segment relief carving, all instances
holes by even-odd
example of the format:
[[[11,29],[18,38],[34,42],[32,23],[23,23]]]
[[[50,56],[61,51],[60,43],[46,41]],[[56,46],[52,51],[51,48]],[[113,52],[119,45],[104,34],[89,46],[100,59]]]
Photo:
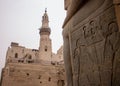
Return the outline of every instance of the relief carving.
[[[82,27],[80,27],[80,30],[82,29],[83,31],[76,31],[76,33],[75,32],[71,35],[77,36],[75,34],[79,34],[79,37],[77,37],[76,43],[74,43],[74,41],[71,43],[76,45],[73,46],[76,46],[73,51],[74,51],[73,56],[73,86],[85,86],[83,85],[89,86],[93,86],[93,84],[96,86],[109,86],[112,84],[109,82],[113,82],[113,77],[115,76],[113,73],[114,69],[117,69],[113,67],[115,66],[114,62],[118,60],[116,60],[114,61],[116,53],[117,50],[118,52],[120,41],[120,35],[118,31],[118,26],[116,22],[111,19],[113,19],[112,16],[109,16],[102,20],[99,19],[102,16],[100,16],[89,22]],[[106,23],[102,25],[101,24],[101,22],[102,21],[103,21],[102,23]],[[103,74],[107,76],[104,78]],[[73,40],[75,37],[72,37]],[[79,84],[78,82],[79,80]],[[88,69],[90,70],[87,70]]]
[[[120,56],[116,56],[116,50],[117,52],[120,47],[120,33],[118,31],[118,27],[116,23],[116,22],[113,21],[108,24],[108,29],[106,39],[105,45],[104,56],[104,64],[107,66],[106,64],[110,64],[109,65],[106,70],[105,68],[104,70],[110,71],[110,74],[107,76],[111,76],[109,80],[109,84],[111,82],[112,85],[115,86],[116,86],[113,79],[115,78],[114,75],[114,71],[117,69],[113,67],[116,67],[114,65],[117,63],[114,61],[120,59],[118,57]]]
[[[80,65],[80,61],[81,49],[80,45],[81,47],[80,42],[80,41],[79,38],[76,42],[76,47],[74,51],[73,62],[73,74],[74,72],[73,79],[74,81],[73,82],[74,86],[79,86],[79,77]]]
[[[91,16],[94,18],[90,19],[88,17],[88,20],[83,22],[79,22],[79,23],[76,27],[76,23],[74,26],[74,21],[72,22],[73,26],[70,34],[71,38],[69,42],[71,42],[70,45],[70,50],[72,53],[72,55],[70,56],[72,63],[71,62],[72,68],[72,75],[73,85],[71,86],[120,86],[120,34],[118,24],[116,20],[114,8],[115,7],[111,6],[103,11],[102,13],[97,15],[98,16]],[[74,20],[79,17],[77,14],[76,18],[73,17],[73,21]],[[75,26],[75,30],[74,28]]]
[[[85,28],[83,29],[84,31],[84,35],[87,42],[87,45],[92,45],[90,44],[96,43],[103,40],[102,36],[100,35],[98,31],[100,27],[96,22],[97,21],[92,21],[94,20],[90,21],[89,25]]]
[[[73,60],[73,85],[76,86],[85,86],[83,85],[90,86],[94,86],[91,84],[95,84],[95,86],[98,86],[100,83],[100,79],[96,77],[100,76],[99,75],[99,71],[98,70],[99,66],[97,64],[97,60],[96,53],[93,55],[92,55],[95,51],[96,50],[94,46],[93,45],[90,50],[90,47],[86,47],[86,45],[81,42],[84,41],[79,38],[76,42],[76,48],[74,49]]]

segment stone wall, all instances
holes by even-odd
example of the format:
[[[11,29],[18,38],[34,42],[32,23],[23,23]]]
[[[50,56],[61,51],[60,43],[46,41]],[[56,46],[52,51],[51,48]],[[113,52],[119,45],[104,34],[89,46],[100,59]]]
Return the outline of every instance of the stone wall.
[[[67,78],[67,86],[120,86],[120,36],[119,28],[120,22],[120,15],[118,15],[120,12],[120,2],[116,0],[117,1],[109,0],[65,0],[66,5],[65,10],[67,6],[67,14],[63,27],[63,32],[64,46],[63,50],[64,54],[65,66]],[[67,3],[71,3],[69,5],[69,7]],[[117,4],[114,3],[116,2]]]
[[[22,46],[21,46],[17,43],[19,45],[14,45],[12,44],[16,44],[12,42],[10,48],[9,46],[6,54],[6,63],[37,63],[38,59],[39,55],[38,57],[39,53],[38,55],[38,50],[34,49],[29,49]]]
[[[57,82],[62,81],[63,81],[62,85],[60,85],[60,86],[64,86],[65,83],[64,68],[63,66],[55,66],[49,65],[49,66],[37,64],[25,64],[9,63],[9,67],[8,65],[7,67],[3,69],[3,73],[2,84],[1,86],[59,86],[58,84],[60,84]]]
[[[63,54],[63,46],[61,46],[55,55],[53,52],[52,58],[52,62],[57,62],[58,64],[62,62],[63,62],[64,65]]]
[[[52,54],[50,58],[54,58],[49,60],[49,59],[44,61],[39,59],[39,51],[35,49],[29,49],[19,45],[18,43],[14,43],[12,42],[10,47],[8,48],[6,56],[6,62],[5,66],[2,71],[1,77],[2,77],[0,86],[65,86],[66,81],[65,80],[65,72],[64,68],[63,55],[62,50],[63,52],[63,47],[61,47],[58,51],[56,55],[55,53],[53,57]]]

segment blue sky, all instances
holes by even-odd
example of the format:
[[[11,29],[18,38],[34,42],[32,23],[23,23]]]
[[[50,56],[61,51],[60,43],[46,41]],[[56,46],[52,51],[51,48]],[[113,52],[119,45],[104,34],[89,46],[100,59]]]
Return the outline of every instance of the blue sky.
[[[66,15],[64,8],[64,0],[0,0],[0,72],[2,67],[3,68],[5,63],[6,53],[7,49],[10,45],[11,42],[17,42],[21,45],[26,47],[27,48],[38,49],[39,45],[39,32],[38,28],[42,27],[41,26],[41,20],[43,13],[44,15],[45,8],[47,8],[47,10],[49,18],[49,25],[51,29],[51,34],[50,38],[52,39],[52,44],[53,52],[56,52],[63,43],[62,34],[62,25],[65,18],[65,13]]]

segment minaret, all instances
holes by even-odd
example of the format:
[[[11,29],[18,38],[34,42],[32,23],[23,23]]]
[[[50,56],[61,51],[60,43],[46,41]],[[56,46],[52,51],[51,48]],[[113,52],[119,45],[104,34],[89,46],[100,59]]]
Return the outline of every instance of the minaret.
[[[51,31],[51,29],[49,27],[49,19],[47,13],[47,9],[45,9],[45,12],[43,16],[42,17],[42,25],[40,29],[38,30],[40,30],[39,35],[40,33],[40,42],[39,46],[40,44],[39,49],[39,59],[47,62],[48,60],[48,62],[51,61],[52,52],[51,41],[50,36],[49,38]]]

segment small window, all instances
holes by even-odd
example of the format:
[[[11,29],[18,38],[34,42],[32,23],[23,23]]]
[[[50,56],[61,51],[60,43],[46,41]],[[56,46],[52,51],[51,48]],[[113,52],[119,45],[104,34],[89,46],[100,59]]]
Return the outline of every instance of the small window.
[[[20,61],[23,63],[24,61],[25,60]]]
[[[50,82],[51,81],[51,77],[49,77],[48,81]]]
[[[40,76],[39,74],[38,79],[41,79],[41,75]]]
[[[15,53],[15,58],[18,58],[18,53]]]
[[[29,73],[26,73],[27,76],[29,76]]]
[[[52,65],[55,65],[55,62],[51,62]]]
[[[44,50],[47,52],[47,49]]]
[[[28,63],[33,63],[33,61],[28,61]]]
[[[23,63],[25,61],[23,60],[18,60],[19,63]]]
[[[19,59],[18,62],[21,62]]]
[[[47,53],[47,46],[45,46],[45,50]]]

